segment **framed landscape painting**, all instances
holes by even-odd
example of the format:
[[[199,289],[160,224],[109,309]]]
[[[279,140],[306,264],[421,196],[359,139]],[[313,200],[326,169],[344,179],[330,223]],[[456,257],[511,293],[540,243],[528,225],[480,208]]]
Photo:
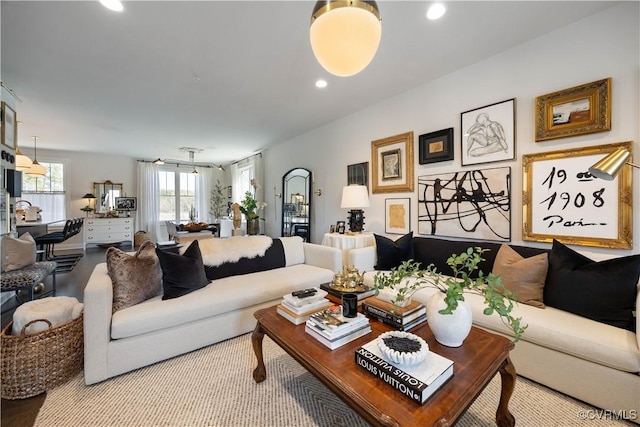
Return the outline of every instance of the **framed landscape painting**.
[[[511,240],[511,167],[481,169],[421,176],[418,177],[418,234],[466,238],[507,242]]]
[[[567,89],[543,95],[536,98],[535,115],[535,142],[606,131],[611,129],[611,77]]]

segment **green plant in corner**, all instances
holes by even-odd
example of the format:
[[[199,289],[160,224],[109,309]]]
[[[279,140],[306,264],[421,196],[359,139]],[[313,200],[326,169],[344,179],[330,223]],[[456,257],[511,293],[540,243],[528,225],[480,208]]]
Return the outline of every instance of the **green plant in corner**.
[[[212,218],[217,219],[221,217],[226,204],[222,186],[219,179],[211,192],[210,207],[209,213]]]
[[[483,296],[485,305],[484,314],[489,316],[495,312],[501,317],[504,324],[514,332],[514,343],[520,340],[528,325],[522,325],[522,318],[515,318],[510,314],[517,299],[516,295],[503,287],[501,277],[492,273],[485,275],[477,266],[483,259],[482,254],[489,250],[478,247],[470,247],[464,253],[451,255],[447,261],[453,272],[453,276],[448,276],[438,272],[433,264],[429,265],[426,269],[422,269],[420,263],[413,260],[405,261],[399,266],[387,272],[378,272],[374,277],[374,286],[377,295],[381,289],[389,288],[395,292],[394,305],[400,305],[417,291],[426,287],[433,287],[445,294],[446,308],[438,312],[442,314],[451,314],[458,307],[458,301],[464,301],[463,292],[469,292]],[[472,276],[477,269],[477,275]]]
[[[240,210],[245,216],[249,220],[254,219],[259,217],[256,211],[258,205],[256,200],[251,192],[247,191],[244,198],[240,203]]]

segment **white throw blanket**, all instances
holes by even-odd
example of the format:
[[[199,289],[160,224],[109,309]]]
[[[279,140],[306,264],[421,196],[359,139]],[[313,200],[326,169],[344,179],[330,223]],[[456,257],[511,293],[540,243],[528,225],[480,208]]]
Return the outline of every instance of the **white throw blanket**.
[[[83,308],[83,304],[78,301],[75,297],[63,297],[48,297],[27,302],[18,307],[15,311],[13,316],[12,335],[20,335],[22,328],[32,320],[45,319],[51,322],[51,328],[63,325],[77,318],[81,315]],[[36,322],[25,329],[25,336],[46,330],[50,326],[45,322]]]
[[[199,240],[199,245],[203,260],[204,265],[211,266],[218,266],[224,263],[231,262],[237,262],[242,258],[253,258],[264,255],[266,251],[272,244],[272,238],[267,236],[236,236],[223,239],[219,238]]]

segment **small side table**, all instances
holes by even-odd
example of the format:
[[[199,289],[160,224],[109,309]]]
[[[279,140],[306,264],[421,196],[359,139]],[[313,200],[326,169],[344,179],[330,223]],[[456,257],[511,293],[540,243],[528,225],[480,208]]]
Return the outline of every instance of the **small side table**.
[[[322,241],[322,245],[334,247],[342,250],[343,254],[343,265],[348,267],[348,254],[349,250],[369,246],[375,246],[375,239],[372,232],[359,232],[361,233],[350,234],[328,233],[325,234]]]

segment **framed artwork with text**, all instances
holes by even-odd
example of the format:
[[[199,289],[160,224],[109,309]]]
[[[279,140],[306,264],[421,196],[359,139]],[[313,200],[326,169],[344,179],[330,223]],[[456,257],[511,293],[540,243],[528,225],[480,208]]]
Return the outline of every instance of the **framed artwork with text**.
[[[523,155],[523,240],[549,242],[555,239],[567,244],[624,249],[632,249],[632,172],[630,167],[623,167],[617,177],[612,181],[602,180],[591,175],[588,171],[589,167],[605,156],[622,147],[632,152],[633,146],[631,141],[612,144],[535,154]]]

